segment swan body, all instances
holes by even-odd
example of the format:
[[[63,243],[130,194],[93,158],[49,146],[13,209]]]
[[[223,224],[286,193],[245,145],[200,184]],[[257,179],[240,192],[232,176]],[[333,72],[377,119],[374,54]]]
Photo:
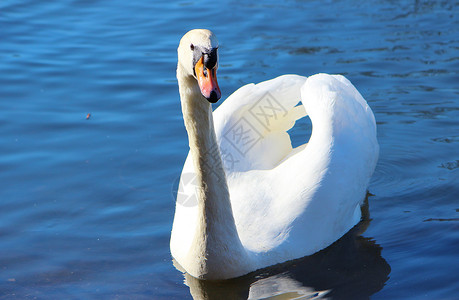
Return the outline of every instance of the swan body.
[[[189,139],[190,151],[184,165],[179,186],[170,246],[172,255],[181,267],[192,276],[203,279],[225,279],[237,277],[261,268],[312,254],[331,245],[360,221],[360,208],[378,158],[379,148],[376,137],[376,123],[370,107],[351,83],[341,75],[318,74],[308,78],[296,75],[285,75],[262,83],[245,85],[232,94],[213,113],[210,104],[221,96],[215,77],[219,59],[208,54],[219,47],[215,37],[209,30],[192,30],[183,37],[179,45],[177,75],[184,119]],[[309,115],[313,128],[309,142],[294,149],[287,131],[293,127],[296,120]],[[202,68],[208,67],[208,77],[200,78]]]

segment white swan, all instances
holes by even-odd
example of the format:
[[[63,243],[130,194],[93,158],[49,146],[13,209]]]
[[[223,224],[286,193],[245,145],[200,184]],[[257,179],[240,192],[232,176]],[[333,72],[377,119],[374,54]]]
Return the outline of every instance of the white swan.
[[[377,161],[379,149],[376,137],[376,125],[372,111],[354,86],[344,76],[320,74],[309,77],[286,75],[262,83],[243,86],[228,98],[212,113],[210,102],[215,102],[221,97],[215,74],[218,67],[217,40],[212,31],[197,29],[184,35],[178,48],[177,76],[184,120],[188,134],[190,151],[182,171],[170,244],[172,256],[185,271],[196,278],[216,280],[237,277],[261,268],[312,254],[328,246],[350,230],[360,219],[360,205],[365,196],[367,187]],[[309,143],[293,149],[288,132],[296,120],[307,115],[311,118],[313,129]]]

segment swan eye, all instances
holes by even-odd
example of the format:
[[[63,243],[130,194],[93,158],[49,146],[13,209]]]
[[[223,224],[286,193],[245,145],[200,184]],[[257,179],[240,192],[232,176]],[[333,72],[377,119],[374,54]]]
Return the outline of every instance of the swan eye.
[[[195,46],[192,44],[190,44],[190,49],[193,50],[194,50]]]

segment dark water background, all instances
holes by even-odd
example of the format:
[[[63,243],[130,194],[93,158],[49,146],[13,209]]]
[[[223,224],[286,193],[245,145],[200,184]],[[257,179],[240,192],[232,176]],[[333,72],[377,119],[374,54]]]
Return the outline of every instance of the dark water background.
[[[0,299],[186,299],[206,296],[211,299],[240,298],[281,295],[285,299],[325,290],[335,299],[459,299],[459,1],[356,1],[184,1],[180,2],[100,0],[26,1],[1,0],[0,7]],[[319,254],[224,283],[207,283],[185,278],[172,264],[168,245],[174,210],[173,186],[179,175],[188,150],[186,135],[181,115],[175,72],[177,42],[188,29],[211,28],[220,40],[219,82],[224,98],[245,83],[258,82],[286,73],[309,75],[320,72],[345,74],[367,99],[376,116],[381,150],[380,159],[370,186],[369,215],[361,224],[337,243]],[[301,135],[307,126],[300,126],[292,134]]]

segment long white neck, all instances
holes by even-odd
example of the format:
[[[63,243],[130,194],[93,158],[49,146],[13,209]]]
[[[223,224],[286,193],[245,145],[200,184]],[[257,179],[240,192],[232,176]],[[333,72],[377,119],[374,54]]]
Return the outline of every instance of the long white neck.
[[[179,64],[177,72],[184,121],[188,134],[190,150],[196,175],[198,210],[198,221],[188,259],[190,265],[186,266],[187,271],[192,275],[199,278],[214,279],[233,277],[245,269],[247,261],[247,254],[239,239],[232,211],[226,178],[216,137],[214,127],[212,109],[210,104],[201,94],[196,80],[191,76],[185,74]]]

